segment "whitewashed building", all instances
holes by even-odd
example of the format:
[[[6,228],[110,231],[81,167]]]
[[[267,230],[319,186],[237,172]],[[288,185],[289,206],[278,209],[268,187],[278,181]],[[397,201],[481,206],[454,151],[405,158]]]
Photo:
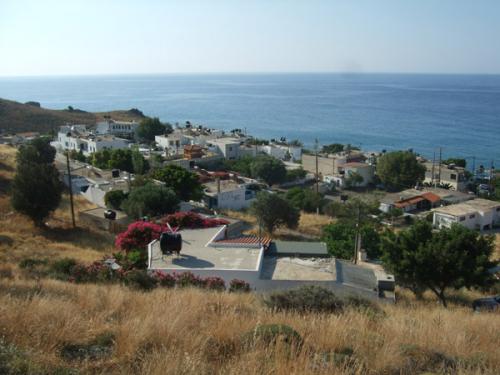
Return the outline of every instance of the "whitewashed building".
[[[457,204],[437,208],[433,210],[433,225],[438,228],[449,227],[455,223],[462,225],[470,229],[485,230],[492,229],[494,225],[500,224],[500,202],[492,201],[478,198],[473,200],[468,201]]]
[[[135,134],[136,130],[139,125],[139,122],[132,122],[109,120],[105,120],[107,121],[98,122],[96,126],[96,135],[113,135],[118,137],[129,138],[133,138]]]

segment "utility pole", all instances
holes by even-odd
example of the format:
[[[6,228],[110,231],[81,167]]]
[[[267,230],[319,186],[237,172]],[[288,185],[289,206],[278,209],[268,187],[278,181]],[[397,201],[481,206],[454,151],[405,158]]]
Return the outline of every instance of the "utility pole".
[[[474,183],[476,180],[476,171],[475,164],[476,158],[474,155],[472,158],[473,162],[472,167],[472,171],[474,179]]]
[[[318,140],[316,137],[315,142],[315,165],[316,189],[316,194],[319,194],[319,174],[318,155]],[[320,209],[319,205],[319,201],[318,199],[317,213],[319,216]]]
[[[494,162],[492,159],[491,161],[489,175],[489,193],[490,195],[493,190],[493,176]]]
[[[357,264],[358,262],[359,245],[361,241],[360,234],[360,204],[358,203],[357,211],[357,215],[356,230],[354,242],[354,264]]]
[[[433,186],[435,187],[434,183],[435,173],[435,163],[436,153],[434,149],[434,151],[433,158],[431,179],[431,186]]]
[[[439,158],[438,175],[438,182],[440,185],[441,181],[441,171],[442,155],[442,147],[440,147],[439,150]]]
[[[74,211],[73,195],[72,186],[72,181],[69,156],[69,151],[66,152],[67,169],[69,186],[70,199],[70,203],[72,222],[72,223],[74,229],[76,227]]]

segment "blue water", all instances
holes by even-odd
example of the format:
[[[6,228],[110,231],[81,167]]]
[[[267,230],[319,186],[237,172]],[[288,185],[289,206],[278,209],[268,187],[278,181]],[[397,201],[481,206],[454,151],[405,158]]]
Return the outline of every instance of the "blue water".
[[[70,106],[89,111],[138,108],[148,115],[157,116],[165,121],[182,123],[187,120],[199,124],[227,129],[241,128],[256,136],[269,138],[285,136],[289,139],[299,138],[309,147],[318,138],[321,144],[336,142],[354,144],[373,151],[413,148],[417,152],[431,157],[436,148],[442,147],[444,157],[458,156],[468,158],[470,164],[476,156],[476,163],[489,163],[493,159],[500,166],[500,76],[472,75],[337,74],[216,74],[210,75],[165,75],[23,78],[0,78],[0,97],[25,102],[30,100],[39,101],[44,107],[58,109]]]

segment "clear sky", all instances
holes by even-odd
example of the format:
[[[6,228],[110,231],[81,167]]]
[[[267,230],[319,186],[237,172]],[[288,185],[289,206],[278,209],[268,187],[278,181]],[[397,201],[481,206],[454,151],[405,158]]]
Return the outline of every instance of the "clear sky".
[[[248,72],[411,72],[434,73],[500,73],[500,0],[235,0],[0,0],[0,76],[80,74]]]

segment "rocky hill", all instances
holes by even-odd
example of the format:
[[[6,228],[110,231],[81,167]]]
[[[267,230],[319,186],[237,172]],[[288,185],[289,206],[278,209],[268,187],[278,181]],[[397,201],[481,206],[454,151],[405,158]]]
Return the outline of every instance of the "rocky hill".
[[[84,111],[70,107],[66,109],[56,110],[42,108],[39,103],[33,102],[21,103],[0,98],[0,131],[10,133],[23,132],[27,131],[48,132],[66,123],[75,123],[92,125],[108,116],[116,120],[130,121],[134,120],[138,121],[145,117],[142,112],[136,109],[124,110],[118,110],[107,112],[100,112],[96,113]]]

